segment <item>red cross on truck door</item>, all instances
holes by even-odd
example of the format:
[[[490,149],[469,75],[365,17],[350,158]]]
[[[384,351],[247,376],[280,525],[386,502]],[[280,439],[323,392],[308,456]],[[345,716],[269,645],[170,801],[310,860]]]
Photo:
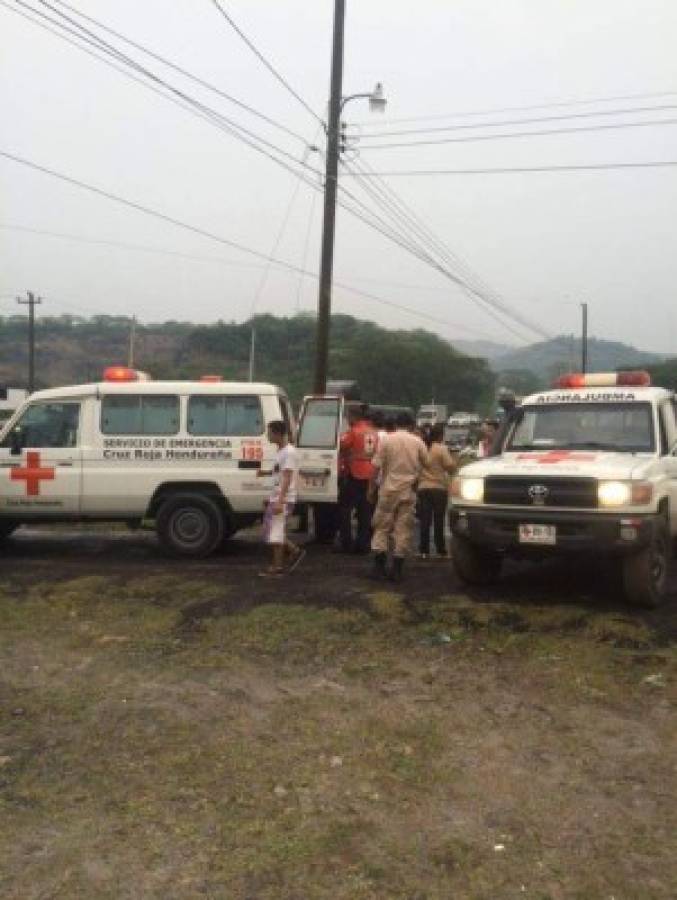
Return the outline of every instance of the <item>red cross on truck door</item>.
[[[26,496],[38,496],[40,493],[40,483],[44,480],[54,480],[55,468],[50,468],[42,467],[40,461],[40,453],[35,451],[31,452],[26,453],[26,463],[24,467],[15,467],[10,470],[10,478],[15,481],[24,481],[26,486]]]
[[[35,400],[27,405],[4,434],[0,443],[0,517],[13,517],[20,520],[46,519],[79,514],[81,504],[82,454],[80,443],[80,423],[81,403],[69,401],[45,401]]]

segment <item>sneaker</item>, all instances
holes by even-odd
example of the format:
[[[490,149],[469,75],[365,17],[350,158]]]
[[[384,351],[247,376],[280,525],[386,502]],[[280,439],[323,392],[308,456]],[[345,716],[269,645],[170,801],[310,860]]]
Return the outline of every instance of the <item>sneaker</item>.
[[[288,566],[286,571],[291,572],[295,571],[305,557],[306,555],[306,551],[299,547],[296,554]]]

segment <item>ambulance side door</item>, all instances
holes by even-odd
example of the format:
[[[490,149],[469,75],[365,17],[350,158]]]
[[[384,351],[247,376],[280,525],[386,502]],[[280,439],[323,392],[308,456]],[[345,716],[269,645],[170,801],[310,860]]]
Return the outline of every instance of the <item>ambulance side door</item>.
[[[22,521],[40,518],[70,518],[80,513],[82,491],[82,457],[80,435],[82,428],[82,402],[78,400],[44,400],[29,403],[14,421],[0,444],[0,515]]]
[[[304,399],[299,419],[296,444],[299,470],[298,498],[301,502],[324,503],[336,503],[338,498],[338,453],[341,423],[343,418],[343,398],[338,396],[309,396]]]
[[[661,448],[664,454],[662,462],[668,479],[668,491],[670,506],[670,529],[673,536],[677,534],[677,405],[674,398],[664,402],[659,411],[661,418],[661,443],[665,446]]]

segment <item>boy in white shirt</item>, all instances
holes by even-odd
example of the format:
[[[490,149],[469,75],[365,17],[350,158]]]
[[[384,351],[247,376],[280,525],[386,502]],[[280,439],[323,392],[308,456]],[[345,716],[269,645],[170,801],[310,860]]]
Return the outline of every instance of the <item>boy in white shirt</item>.
[[[273,471],[258,470],[257,477],[273,476],[273,484],[264,515],[264,539],[272,546],[273,556],[271,566],[259,574],[266,577],[278,577],[297,568],[306,552],[287,539],[287,521],[293,510],[297,497],[298,468],[295,448],[289,441],[286,423],[280,420],[269,422],[268,429],[268,439],[278,447]]]

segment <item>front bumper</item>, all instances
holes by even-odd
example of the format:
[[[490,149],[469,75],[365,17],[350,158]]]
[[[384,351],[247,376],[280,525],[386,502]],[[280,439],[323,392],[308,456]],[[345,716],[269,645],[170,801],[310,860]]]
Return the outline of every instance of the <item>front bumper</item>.
[[[618,553],[632,553],[647,545],[650,541],[659,518],[658,514],[648,514],[594,513],[590,512],[524,509],[520,510],[495,507],[473,507],[453,506],[450,513],[450,522],[452,533],[479,545],[525,555],[599,551]],[[522,544],[519,540],[519,525],[555,525],[557,537],[555,545]]]

